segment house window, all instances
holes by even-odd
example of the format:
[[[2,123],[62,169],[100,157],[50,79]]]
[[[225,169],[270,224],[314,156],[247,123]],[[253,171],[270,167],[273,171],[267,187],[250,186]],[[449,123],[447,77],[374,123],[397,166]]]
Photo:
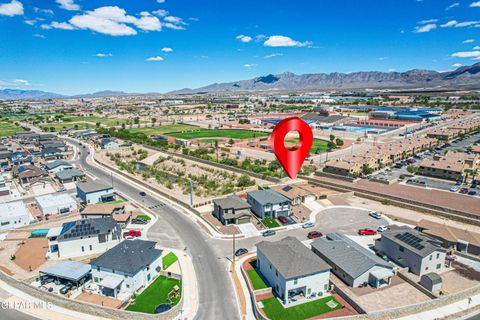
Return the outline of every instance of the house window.
[[[98,277],[94,277],[94,282],[97,283],[99,282],[98,279],[99,281]]]
[[[431,254],[429,257],[429,261],[432,261],[433,256]]]
[[[126,284],[126,288],[130,288],[130,285]]]
[[[278,277],[278,271],[275,272],[277,277]]]
[[[294,279],[294,283],[295,285],[298,284],[298,279]]]
[[[439,259],[440,255],[441,254],[437,253],[436,258]]]
[[[97,267],[97,271],[100,271],[100,267],[98,265]]]
[[[324,286],[324,290],[327,291],[328,289],[328,284],[325,284]]]
[[[93,249],[92,245],[89,245],[90,251],[94,250]]]
[[[437,264],[436,268],[439,269],[441,268],[441,264]]]
[[[85,250],[84,251],[84,246],[81,246],[81,251],[84,252]]]

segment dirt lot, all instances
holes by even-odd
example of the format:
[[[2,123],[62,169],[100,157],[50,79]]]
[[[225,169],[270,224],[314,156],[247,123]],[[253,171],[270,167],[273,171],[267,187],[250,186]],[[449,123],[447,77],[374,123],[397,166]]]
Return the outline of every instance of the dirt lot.
[[[430,298],[397,276],[392,279],[392,285],[378,289],[368,287],[366,288],[350,288],[339,279],[334,276],[334,283],[346,291],[349,296],[368,312],[376,311],[394,308],[426,301],[430,300]]]
[[[20,246],[15,254],[16,258],[14,262],[23,269],[28,271],[32,271],[37,269],[45,262],[46,258],[45,258],[48,248],[48,242],[46,238],[29,238],[20,243]]]
[[[444,272],[440,275],[443,281],[443,290],[442,290],[445,294],[449,294],[465,290],[474,286],[480,284],[480,274],[474,270],[462,264],[458,263],[454,263],[453,268],[455,269]]]
[[[103,306],[117,309],[121,307],[122,303],[122,301],[107,297],[91,293],[81,293],[80,295],[75,298],[77,300]]]

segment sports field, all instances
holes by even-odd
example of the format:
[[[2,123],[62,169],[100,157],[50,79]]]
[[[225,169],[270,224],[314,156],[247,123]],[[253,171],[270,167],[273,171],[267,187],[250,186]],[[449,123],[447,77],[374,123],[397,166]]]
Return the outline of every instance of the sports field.
[[[92,123],[88,122],[61,122],[57,123],[50,123],[42,125],[39,125],[43,128],[44,128],[48,129],[52,127],[55,128],[55,131],[59,131],[63,129],[68,129],[73,128],[74,130],[76,125],[78,129],[78,130],[85,129],[92,129],[96,127],[96,125]]]
[[[165,125],[152,127],[136,128],[128,129],[130,132],[135,133],[143,133],[147,135],[165,134],[175,132],[180,133],[178,132],[188,131],[201,130],[201,128],[196,126],[189,125],[183,124],[171,124],[169,125]]]
[[[319,139],[314,139],[310,152],[310,154],[313,154],[318,152],[323,151],[328,149],[328,141],[323,140]],[[299,140],[295,138],[294,139],[290,139],[284,140],[289,143],[296,144],[298,141]]]
[[[25,131],[20,127],[19,127],[12,123],[2,122],[0,122],[0,137],[5,137],[15,135],[16,132]]]
[[[223,138],[240,139],[246,139],[262,137],[269,135],[269,133],[262,132],[258,132],[236,129],[214,129],[210,130],[202,130],[193,132],[175,133],[171,133],[166,135],[178,138],[185,139],[210,138],[214,138],[219,137]]]

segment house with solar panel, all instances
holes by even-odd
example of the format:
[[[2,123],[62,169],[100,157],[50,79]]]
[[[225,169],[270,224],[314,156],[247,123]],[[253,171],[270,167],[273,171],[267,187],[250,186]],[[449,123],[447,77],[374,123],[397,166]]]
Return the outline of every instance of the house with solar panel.
[[[112,248],[123,240],[120,226],[113,218],[109,217],[108,218],[84,219],[65,223],[60,227],[50,229],[46,237],[48,241],[48,246],[47,257],[53,259],[64,259],[77,257],[87,255],[102,253]]]
[[[396,263],[403,267],[408,267],[410,272],[420,276],[433,272],[439,273],[445,268],[446,254],[446,249],[442,247],[441,241],[417,230],[404,226],[391,226],[389,230],[382,233],[381,238],[375,241],[375,248],[378,253],[386,256]]]

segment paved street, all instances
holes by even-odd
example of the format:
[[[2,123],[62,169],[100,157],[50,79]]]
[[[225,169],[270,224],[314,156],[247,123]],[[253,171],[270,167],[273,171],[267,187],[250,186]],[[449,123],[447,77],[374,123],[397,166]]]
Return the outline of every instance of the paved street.
[[[10,309],[6,309],[0,308],[0,319],[5,320],[39,320],[36,318],[28,315],[18,311]]]
[[[186,248],[192,259],[198,281],[199,293],[199,308],[196,319],[238,319],[239,315],[234,288],[228,274],[227,265],[216,253],[211,244],[210,240],[199,227],[190,218],[147,193],[145,197],[139,196],[140,189],[114,176],[95,166],[92,166],[86,162],[87,153],[84,148],[79,162],[86,171],[107,183],[111,183],[112,179],[115,188],[121,193],[149,207],[153,207],[152,211],[158,216],[158,221],[149,229],[148,238],[159,242],[160,245],[180,249]]]

